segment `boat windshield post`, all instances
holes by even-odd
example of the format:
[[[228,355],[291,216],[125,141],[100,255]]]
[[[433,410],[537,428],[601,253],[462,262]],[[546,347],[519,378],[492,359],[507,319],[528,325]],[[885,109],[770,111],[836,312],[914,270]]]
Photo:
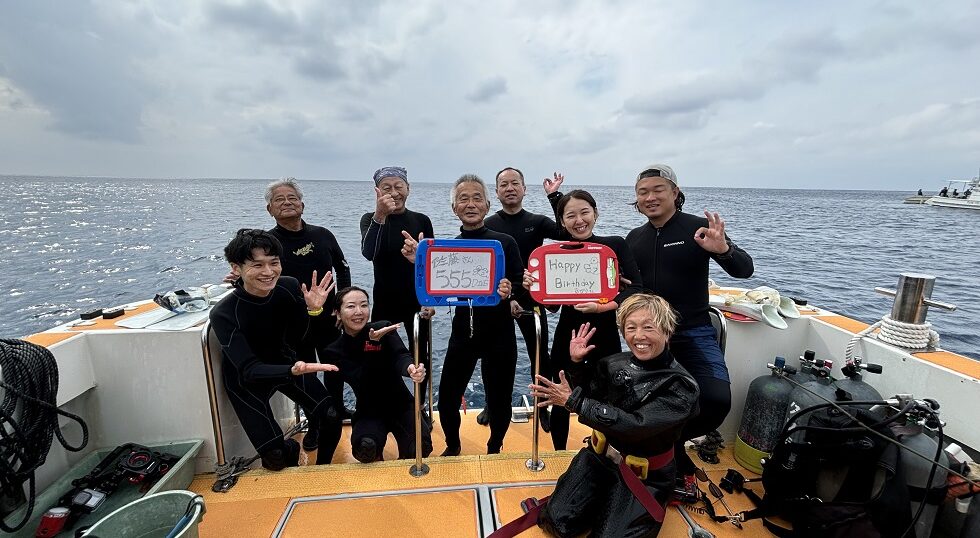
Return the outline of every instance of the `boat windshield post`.
[[[422,444],[421,387],[419,381],[414,381],[414,406],[416,459],[415,463],[411,466],[409,471],[411,475],[417,478],[424,476],[429,473],[429,468],[427,464],[423,463],[422,458],[423,451]],[[413,331],[413,347],[414,364],[417,369],[420,363],[419,343],[419,327],[422,320],[420,313],[416,312],[414,316]],[[430,418],[431,416],[431,392],[430,394],[429,404],[430,406]],[[430,372],[426,372],[426,376],[430,375]],[[431,329],[429,333],[431,339]],[[429,385],[431,387],[431,379]]]
[[[537,472],[541,471],[545,468],[545,464],[539,457],[539,423],[540,419],[538,406],[539,400],[539,396],[534,396],[532,404],[532,448],[531,459],[526,460],[526,467],[533,472]],[[531,313],[534,317],[535,327],[535,353],[534,362],[532,366],[531,378],[534,383],[540,370],[541,338],[542,328],[540,312],[540,307],[535,306]]]

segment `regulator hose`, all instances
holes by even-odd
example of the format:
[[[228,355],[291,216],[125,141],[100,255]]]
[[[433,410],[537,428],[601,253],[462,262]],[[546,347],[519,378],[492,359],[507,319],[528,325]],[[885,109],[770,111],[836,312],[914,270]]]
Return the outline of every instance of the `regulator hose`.
[[[29,482],[28,505],[23,519],[11,528],[0,518],[0,530],[9,533],[19,531],[30,519],[35,507],[36,495],[35,472],[45,461],[55,436],[66,450],[74,452],[82,450],[88,443],[88,426],[81,417],[58,409],[57,398],[59,377],[56,359],[47,348],[23,340],[0,339],[0,386],[3,390],[3,398],[0,404],[0,492],[22,492],[24,481]],[[58,414],[74,420],[81,426],[82,440],[78,446],[73,446],[64,438],[58,423]]]

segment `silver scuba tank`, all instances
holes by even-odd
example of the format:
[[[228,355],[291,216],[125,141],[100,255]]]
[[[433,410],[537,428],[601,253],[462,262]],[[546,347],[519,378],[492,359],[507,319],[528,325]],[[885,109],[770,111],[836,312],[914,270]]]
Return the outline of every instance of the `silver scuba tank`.
[[[795,368],[785,364],[785,358],[777,356],[767,367],[771,370],[770,374],[761,376],[752,381],[747,391],[745,404],[735,444],[734,457],[743,466],[757,473],[762,474],[761,459],[769,457],[779,436],[790,400],[790,396],[795,386],[782,376],[795,374]]]

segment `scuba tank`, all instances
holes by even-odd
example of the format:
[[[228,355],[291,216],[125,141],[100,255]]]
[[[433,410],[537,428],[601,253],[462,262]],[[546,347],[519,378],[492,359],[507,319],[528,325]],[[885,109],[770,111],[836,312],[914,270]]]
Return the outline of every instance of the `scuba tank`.
[[[786,410],[784,424],[791,422],[797,413],[812,406],[823,404],[828,400],[832,402],[837,401],[834,379],[830,375],[832,368],[833,362],[829,360],[822,360],[816,359],[810,366],[808,374],[803,375],[804,380],[809,375],[813,376],[812,380],[801,383],[802,387],[796,386],[790,394],[790,400]],[[797,425],[802,426],[809,422],[809,416],[805,416],[803,423]],[[794,440],[798,434],[801,438],[797,441],[802,441],[802,431],[794,435]]]
[[[762,474],[761,459],[769,457],[779,436],[790,400],[790,396],[795,386],[782,376],[796,373],[794,368],[785,364],[785,358],[776,356],[773,363],[766,365],[773,373],[761,376],[752,381],[748,389],[744,409],[735,444],[734,457],[740,464],[756,473]]]
[[[800,366],[798,371],[794,378],[798,383],[802,384],[817,379],[816,375],[812,372],[815,362],[815,352],[811,350],[805,350],[803,355],[799,356]]]
[[[892,431],[903,446],[930,458],[929,461],[907,451],[902,452],[900,462],[910,496],[912,514],[917,513],[921,502],[927,503],[915,525],[914,531],[917,538],[930,538],[939,506],[945,500],[948,473],[942,466],[949,466],[950,461],[945,451],[941,451],[938,461],[942,465],[936,467],[931,483],[927,480],[934,464],[931,460],[937,453],[938,441],[926,433],[926,429],[933,429],[939,426],[938,411],[939,404],[932,400],[933,413],[923,412],[910,412],[908,422],[903,425],[892,425]]]
[[[845,377],[834,382],[838,388],[848,393],[852,401],[869,401],[873,400],[877,401],[882,399],[881,394],[869,384],[863,381],[862,371],[878,374],[882,373],[882,366],[875,364],[865,364],[860,357],[856,357],[847,360],[844,367],[842,368],[842,372]],[[870,409],[871,405],[860,406],[861,408]]]

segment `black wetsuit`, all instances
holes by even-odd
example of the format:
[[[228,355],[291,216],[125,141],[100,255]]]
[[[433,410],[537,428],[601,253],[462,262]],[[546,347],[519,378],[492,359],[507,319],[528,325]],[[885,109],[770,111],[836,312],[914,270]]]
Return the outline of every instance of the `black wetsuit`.
[[[591,365],[596,359],[621,352],[622,348],[617,325],[615,310],[593,314],[580,313],[573,306],[567,305],[562,307],[558,323],[555,332],[551,355],[552,379],[559,382],[558,372],[572,365],[569,353],[569,345],[573,334],[584,323],[589,322],[597,331],[590,344],[597,346],[586,356],[585,365]],[[624,239],[617,236],[599,236],[593,235],[587,241],[608,246],[616,253],[620,275],[631,281],[630,286],[622,287],[614,300],[620,304],[628,297],[642,290],[642,278],[632,253],[628,248]],[[570,416],[565,408],[552,407],[551,432],[554,448],[558,450],[566,450]],[[556,213],[556,219],[562,219],[557,213],[558,203],[562,196],[562,192],[556,192],[549,195],[549,200]],[[577,241],[561,226],[559,235],[563,241]],[[584,379],[580,371],[580,381]]]
[[[421,309],[415,293],[415,283],[414,264],[405,259],[401,252],[404,242],[401,232],[406,230],[416,240],[420,233],[427,238],[434,237],[431,221],[426,215],[406,209],[403,213],[388,215],[384,224],[379,224],[373,220],[373,212],[362,215],[360,225],[362,239],[361,248],[362,255],[373,263],[374,276],[372,320],[387,320],[394,323],[402,322],[408,337],[410,354],[414,345],[414,317]],[[429,338],[430,323],[422,323],[419,328],[419,354],[426,359],[430,358],[426,348]],[[423,402],[427,396],[429,377],[420,386]],[[427,371],[431,372],[431,362],[426,360],[425,364]]]
[[[470,308],[465,306],[456,307],[452,323],[452,329],[440,382],[438,407],[442,427],[449,449],[459,449],[460,403],[478,359],[483,359],[481,368],[487,407],[490,417],[490,437],[487,444],[489,453],[499,452],[510,421],[516,362],[516,341],[509,301],[502,299],[498,305],[491,307],[478,307],[473,310],[472,331],[471,337]],[[473,239],[496,240],[502,244],[505,257],[505,277],[511,281],[515,299],[519,300],[525,291],[520,284],[523,278],[523,268],[517,244],[510,236],[482,227],[476,230],[462,230],[457,239]]]
[[[386,320],[369,323],[358,335],[352,336],[345,332],[325,350],[325,355],[331,363],[337,365],[345,382],[351,386],[357,398],[357,408],[352,421],[352,433],[351,440],[353,455],[360,461],[367,463],[381,459],[389,431],[394,435],[398,448],[399,458],[415,458],[414,398],[401,378],[408,376],[407,368],[414,361],[396,332],[387,333],[379,342],[368,341],[370,328],[380,329],[390,324]],[[432,449],[430,430],[427,422],[422,420],[423,456],[428,456]]]
[[[268,231],[282,243],[283,251],[281,258],[282,276],[290,276],[310,288],[313,272],[317,271],[319,281],[327,272],[332,271],[337,290],[351,285],[351,273],[341,248],[334,235],[328,229],[301,221],[302,227],[300,231],[292,231],[278,225]],[[296,349],[298,359],[308,362],[315,362],[317,355],[340,335],[336,319],[332,314],[335,295],[333,290],[324,304],[324,313],[310,319],[310,329],[306,339]],[[319,449],[332,453],[339,442],[341,435],[341,426],[337,425],[331,432],[317,432],[316,424],[312,424],[306,435],[318,441]],[[343,382],[337,373],[325,372],[323,376],[326,387],[339,405],[343,403]]]
[[[579,422],[604,434],[608,443],[622,454],[647,458],[667,452],[679,437],[686,421],[698,412],[698,388],[692,377],[666,351],[650,361],[640,361],[627,351],[600,359],[593,369],[582,363],[577,363],[568,370],[572,380],[580,381],[566,405],[579,415]],[[591,529],[590,537],[655,537],[661,527],[636,499],[624,481],[617,466],[606,456],[597,454],[590,446],[580,450],[557,483],[553,494],[539,517],[538,524],[555,536],[566,537],[577,536]],[[664,508],[674,486],[675,464],[671,462],[659,469],[650,470],[643,484]]]
[[[669,344],[672,353],[700,384],[701,414],[686,426],[683,439],[691,439],[706,434],[715,429],[723,422],[731,407],[731,395],[728,371],[708,315],[708,263],[712,258],[732,277],[749,278],[755,270],[751,257],[728,238],[729,251],[724,255],[709,253],[694,241],[694,234],[699,228],[709,226],[706,218],[677,211],[660,229],[649,222],[632,230],[625,238],[636,259],[643,277],[644,287],[663,297],[679,314],[679,325]],[[678,445],[678,461],[684,474],[694,473],[694,464],[683,450],[683,440]]]
[[[569,346],[573,333],[577,331],[583,323],[589,322],[597,331],[589,344],[597,346],[586,356],[585,363],[590,366],[597,359],[622,351],[615,310],[592,314],[580,312],[570,305],[566,305],[561,308],[559,320],[556,327],[551,355],[552,379],[557,382],[559,370],[568,369],[572,364],[569,352]],[[614,251],[618,260],[620,274],[632,282],[629,286],[621,288],[614,300],[620,305],[628,297],[642,290],[642,279],[634,259],[623,238],[616,236],[605,237],[593,235],[586,241],[606,245]],[[568,410],[554,406],[552,410],[551,425],[551,434],[555,450],[562,450],[566,448],[570,420]]]
[[[281,276],[276,286],[267,297],[256,297],[246,292],[238,281],[236,288],[218,303],[210,313],[211,324],[222,350],[222,376],[229,399],[250,441],[262,457],[264,467],[277,470],[298,463],[299,445],[294,441],[283,442],[283,433],[274,416],[269,402],[274,392],[279,391],[300,405],[310,420],[319,422],[324,432],[340,429],[341,424],[329,394],[315,374],[291,375],[291,368],[298,359],[296,350],[307,335],[310,317],[297,280]],[[330,463],[334,450],[320,448],[316,463]]]
[[[485,219],[485,226],[491,230],[507,234],[514,238],[520,252],[523,267],[527,268],[530,255],[534,250],[542,245],[545,239],[558,239],[558,229],[556,223],[546,216],[533,213],[523,210],[513,215],[501,210]],[[543,308],[538,308],[541,318],[541,336],[540,343],[541,357],[539,362],[541,375],[550,377],[551,371],[549,366],[547,310]],[[532,316],[520,316],[516,321],[524,339],[533,368],[535,357],[534,350],[535,324]],[[527,293],[519,302],[525,311],[530,311],[539,306]]]

